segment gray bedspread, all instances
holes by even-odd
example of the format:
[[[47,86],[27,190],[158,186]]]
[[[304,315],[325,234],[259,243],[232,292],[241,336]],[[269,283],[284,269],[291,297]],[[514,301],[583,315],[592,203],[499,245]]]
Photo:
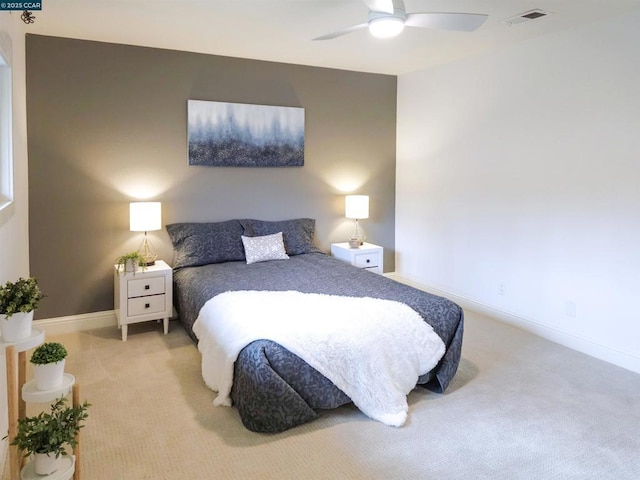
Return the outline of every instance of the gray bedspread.
[[[202,306],[211,298],[226,291],[247,290],[299,291],[306,293],[318,293],[359,297],[373,297],[403,302],[418,312],[442,339],[447,349],[439,364],[430,372],[421,377],[417,383],[437,392],[443,392],[456,372],[461,354],[463,327],[463,311],[458,305],[448,300],[397,282],[383,276],[360,269],[321,253],[311,253],[293,256],[288,260],[271,261],[248,265],[244,262],[230,262],[183,268],[174,272],[174,296],[180,320],[191,337],[197,342],[192,327]],[[334,408],[350,402],[349,398],[327,379],[301,359],[276,343],[266,340],[258,340],[243,348],[234,366],[234,383],[231,394],[233,404],[238,410],[244,425],[251,430],[259,432],[279,432],[316,418],[318,414],[316,410]]]

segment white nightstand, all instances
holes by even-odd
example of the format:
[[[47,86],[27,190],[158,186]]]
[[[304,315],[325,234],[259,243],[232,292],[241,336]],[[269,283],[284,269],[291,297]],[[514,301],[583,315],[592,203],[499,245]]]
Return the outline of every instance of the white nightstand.
[[[348,243],[335,243],[331,245],[331,253],[334,257],[357,267],[365,269],[375,273],[383,274],[383,247],[368,243],[365,243],[358,248],[350,248]]]
[[[114,306],[118,322],[118,327],[122,332],[122,340],[126,342],[128,325],[134,323],[164,319],[164,334],[168,333],[169,320],[173,312],[172,288],[172,269],[163,261],[159,260],[152,266],[147,267],[143,270],[139,268],[135,273],[125,273],[114,265]]]

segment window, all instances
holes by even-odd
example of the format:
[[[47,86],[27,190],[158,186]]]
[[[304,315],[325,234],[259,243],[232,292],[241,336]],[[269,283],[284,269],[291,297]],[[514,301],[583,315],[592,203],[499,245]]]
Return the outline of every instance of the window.
[[[12,87],[11,60],[12,44],[11,39],[6,32],[0,32],[0,212],[12,203],[13,199],[13,159],[12,136]]]

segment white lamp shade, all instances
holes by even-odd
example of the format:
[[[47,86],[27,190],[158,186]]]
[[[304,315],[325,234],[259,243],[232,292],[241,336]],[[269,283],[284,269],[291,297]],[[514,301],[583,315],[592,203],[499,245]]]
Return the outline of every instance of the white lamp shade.
[[[347,195],[345,198],[345,214],[346,218],[355,219],[365,219],[369,217],[369,196],[365,195]]]
[[[161,202],[132,202],[130,205],[130,231],[145,231],[143,232],[158,230],[162,229],[161,222]]]

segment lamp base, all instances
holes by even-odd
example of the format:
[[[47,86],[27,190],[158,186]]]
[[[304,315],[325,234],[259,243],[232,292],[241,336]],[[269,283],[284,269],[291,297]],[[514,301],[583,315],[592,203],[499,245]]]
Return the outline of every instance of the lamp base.
[[[144,259],[145,266],[151,266],[155,265],[155,261],[157,258],[157,254],[153,252],[149,241],[148,240],[146,232],[142,243],[139,249],[139,252]]]
[[[359,248],[364,242],[366,236],[359,227],[358,219],[355,219],[355,231],[351,237],[348,241],[350,248]]]

